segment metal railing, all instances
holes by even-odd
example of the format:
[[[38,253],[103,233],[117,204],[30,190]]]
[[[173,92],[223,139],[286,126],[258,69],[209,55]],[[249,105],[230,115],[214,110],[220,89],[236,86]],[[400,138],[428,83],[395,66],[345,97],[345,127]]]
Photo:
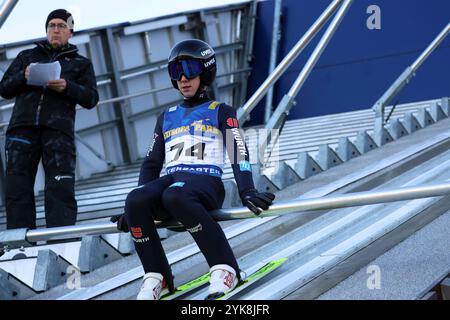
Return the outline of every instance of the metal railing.
[[[400,201],[442,196],[450,194],[450,182],[445,183],[424,185],[394,189],[361,192],[315,198],[274,203],[267,211],[263,211],[260,216],[256,216],[250,211],[244,207],[211,211],[210,213],[215,220],[219,221],[277,216],[296,213],[303,215],[313,214],[316,210],[325,210]],[[90,235],[98,235],[115,233],[119,232],[116,227],[116,224],[109,222],[96,223],[73,226],[54,228],[33,230],[19,229],[0,232],[0,248],[5,250],[29,246],[33,243],[43,241],[69,239]],[[178,228],[182,227],[177,221],[155,221],[157,228]]]
[[[269,65],[269,70],[268,74],[270,74],[275,70],[278,53],[279,43],[281,36],[281,26],[280,22],[282,13],[282,0],[275,0],[273,29],[272,38],[271,51]],[[268,91],[266,100],[266,104],[264,117],[266,124],[269,119],[272,113],[273,99],[273,94],[274,90],[273,85]]]
[[[18,0],[3,0],[0,7],[0,29],[6,21],[9,16],[18,2]]]
[[[298,94],[317,63],[323,52],[339,26],[353,1],[354,0],[345,0],[341,6],[333,19],[313,52],[289,91],[283,98],[268,121],[265,126],[264,134],[259,144],[260,151],[259,154],[264,155],[264,151],[271,141],[273,146],[279,137],[282,129],[292,107],[295,106],[295,100]],[[265,159],[261,159],[262,164],[266,163],[270,156]]]
[[[414,77],[416,72],[419,68],[450,32],[450,22],[446,26],[422,53],[416,60],[416,61],[405,69],[405,70],[396,80],[373,106],[372,109],[376,114],[376,118],[374,128],[375,132],[382,132],[384,127],[385,121],[384,112],[385,108],[393,99],[410,81]]]
[[[297,43],[275,69],[247,102],[246,104],[237,111],[237,117],[240,123],[248,119],[249,114],[264,97],[268,91],[282,75],[306,47],[313,38],[317,35],[324,25],[344,1],[345,0],[334,0],[326,9],[310,28]]]

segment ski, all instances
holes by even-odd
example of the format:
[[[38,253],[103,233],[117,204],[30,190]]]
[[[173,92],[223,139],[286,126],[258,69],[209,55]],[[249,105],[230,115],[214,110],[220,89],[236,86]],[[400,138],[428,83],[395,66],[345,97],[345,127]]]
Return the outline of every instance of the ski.
[[[288,260],[287,258],[282,258],[284,259],[274,260],[266,263],[261,267],[257,268],[257,270],[251,273],[236,286],[235,289],[220,297],[214,300],[226,300],[237,294],[248,287],[275,270]]]
[[[210,273],[207,273],[202,275],[195,279],[183,284],[176,288],[176,290],[172,293],[165,294],[165,295],[160,298],[160,300],[173,300],[198,288],[209,282]]]
[[[256,271],[251,270],[249,270],[250,274],[238,284],[234,290],[221,297],[220,297],[215,300],[225,300],[230,298],[243,290],[259,280],[273,271],[279,267],[285,262],[287,261],[287,258],[282,258],[284,259],[275,260],[265,263],[260,267],[256,266]],[[177,287],[175,291],[171,293],[166,294],[159,299],[161,300],[172,300],[189,293],[198,288],[199,288],[209,282],[210,274],[206,273],[196,278]]]

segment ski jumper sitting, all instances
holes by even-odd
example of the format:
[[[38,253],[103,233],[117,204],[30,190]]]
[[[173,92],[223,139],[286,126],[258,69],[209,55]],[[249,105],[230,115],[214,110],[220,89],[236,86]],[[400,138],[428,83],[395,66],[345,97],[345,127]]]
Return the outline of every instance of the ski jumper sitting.
[[[152,142],[141,168],[139,179],[139,187],[131,191],[127,197],[124,216],[111,220],[118,222],[118,228],[131,233],[137,253],[142,263],[145,273],[142,286],[137,298],[141,300],[157,300],[164,295],[175,290],[170,266],[160,241],[154,221],[174,219],[182,223],[198,245],[210,268],[210,285],[207,298],[212,299],[219,297],[234,289],[240,280],[239,266],[221,227],[210,215],[208,211],[220,209],[224,201],[225,191],[221,178],[226,154],[230,160],[242,203],[256,214],[268,209],[275,197],[272,193],[259,193],[254,186],[248,152],[239,128],[235,110],[228,105],[211,100],[205,90],[215,79],[217,67],[214,50],[206,43],[199,40],[194,39],[183,41],[175,45],[170,54],[168,69],[173,86],[185,97],[182,104],[166,109],[158,118]],[[165,160],[166,164],[166,176],[159,177]]]

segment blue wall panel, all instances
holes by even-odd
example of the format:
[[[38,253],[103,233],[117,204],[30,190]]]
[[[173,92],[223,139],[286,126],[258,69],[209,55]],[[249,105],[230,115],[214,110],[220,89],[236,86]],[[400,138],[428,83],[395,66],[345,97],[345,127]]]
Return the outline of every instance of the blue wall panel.
[[[357,110],[371,107],[403,70],[414,61],[450,20],[450,0],[426,0],[355,0],[340,26],[305,84],[297,98],[297,105],[291,112],[290,119],[308,117]],[[447,38],[422,66],[410,85],[405,88],[397,98],[402,103],[450,96],[450,37]],[[278,62],[283,58],[331,2],[330,0],[283,0],[282,35]],[[253,65],[254,70],[250,78],[248,98],[267,77],[272,31],[274,1],[264,1],[259,3],[255,40],[255,48]],[[274,105],[276,105],[289,90],[323,33],[322,31],[288,70],[275,87]],[[378,5],[381,10],[381,30],[369,30],[365,24],[370,15],[366,12],[369,5]],[[252,114],[251,124],[261,123],[263,118],[265,99]]]

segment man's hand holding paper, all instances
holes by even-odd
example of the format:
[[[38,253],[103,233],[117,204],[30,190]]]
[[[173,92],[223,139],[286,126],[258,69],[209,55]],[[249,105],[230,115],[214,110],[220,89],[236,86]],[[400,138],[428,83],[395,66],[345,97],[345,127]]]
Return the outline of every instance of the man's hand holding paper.
[[[27,85],[43,86],[47,86],[51,89],[56,90],[61,88],[62,84],[60,77],[61,73],[61,64],[57,61],[52,63],[33,63],[28,66],[25,72],[25,76],[27,79]],[[55,80],[60,82],[55,83]]]
[[[66,89],[67,83],[65,79],[59,79],[57,80],[51,80],[47,83],[47,87],[50,89],[51,89],[60,93],[64,91]]]

